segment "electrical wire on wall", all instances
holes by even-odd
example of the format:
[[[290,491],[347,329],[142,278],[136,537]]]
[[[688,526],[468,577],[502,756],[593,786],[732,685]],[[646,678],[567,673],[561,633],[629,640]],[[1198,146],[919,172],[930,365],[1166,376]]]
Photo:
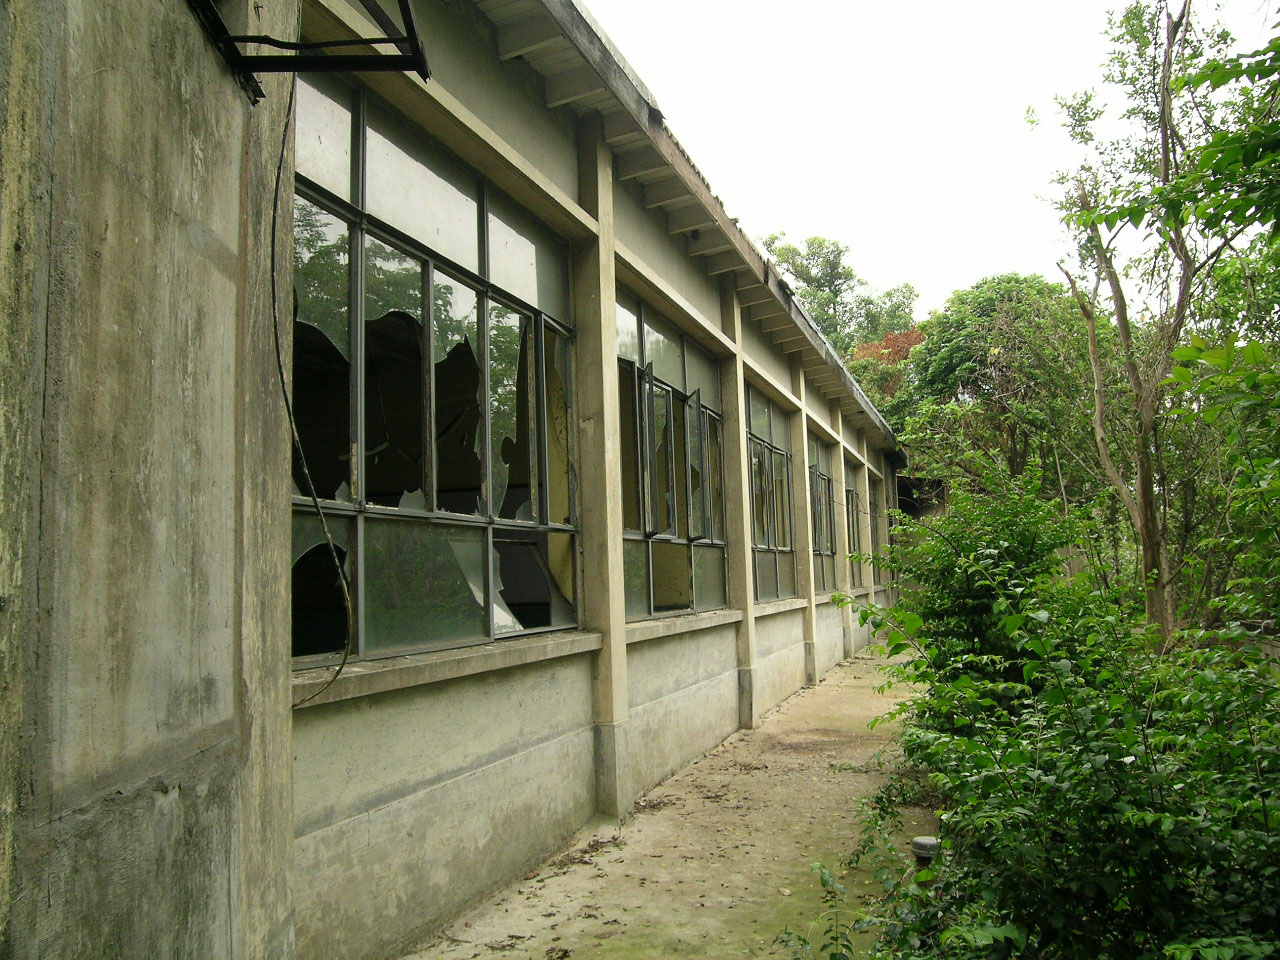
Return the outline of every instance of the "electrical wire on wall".
[[[284,165],[291,131],[296,91],[296,79],[290,90],[275,177],[271,224],[271,308],[278,376],[285,409],[291,432],[293,445],[298,455],[307,491],[320,522],[327,545],[341,584],[347,623],[346,640],[341,658],[332,675],[322,687],[306,697],[291,704],[296,708],[318,697],[336,681],[348,663],[356,630],[356,620],[349,577],[340,557],[325,514],[320,504],[308,466],[294,415],[285,367],[279,321],[278,271],[278,227]]]

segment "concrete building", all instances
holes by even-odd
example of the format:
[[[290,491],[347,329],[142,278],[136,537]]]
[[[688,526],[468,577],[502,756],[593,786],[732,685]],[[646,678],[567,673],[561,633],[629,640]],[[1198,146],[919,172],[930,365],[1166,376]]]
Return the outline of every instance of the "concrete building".
[[[484,892],[522,872],[598,813],[624,817],[639,794],[825,672],[867,640],[832,592],[885,599],[877,570],[844,557],[884,542],[899,456],[893,436],[778,275],[733,221],[664,124],[652,97],[577,0],[412,0],[432,79],[396,72],[262,74],[260,103],[202,28],[199,9],[215,10],[237,33],[314,42],[379,37],[385,29],[355,0],[9,0],[0,7],[0,818],[0,956],[20,958],[385,958],[412,947]],[[332,48],[389,56],[388,46]]]

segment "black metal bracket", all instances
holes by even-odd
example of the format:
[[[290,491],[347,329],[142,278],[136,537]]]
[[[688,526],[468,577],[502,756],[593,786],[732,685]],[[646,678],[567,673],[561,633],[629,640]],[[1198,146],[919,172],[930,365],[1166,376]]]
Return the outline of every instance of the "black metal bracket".
[[[398,25],[376,0],[357,0],[386,36],[328,41],[284,41],[265,35],[234,35],[230,33],[213,0],[188,0],[198,19],[214,44],[240,81],[246,92],[255,103],[264,98],[264,92],[256,77],[257,73],[340,72],[414,72],[426,83],[430,78],[430,71],[410,0],[397,0],[402,23]],[[365,47],[393,44],[398,52],[394,54],[334,54],[322,52],[347,47]],[[241,46],[253,44],[295,52],[286,54],[246,54]]]

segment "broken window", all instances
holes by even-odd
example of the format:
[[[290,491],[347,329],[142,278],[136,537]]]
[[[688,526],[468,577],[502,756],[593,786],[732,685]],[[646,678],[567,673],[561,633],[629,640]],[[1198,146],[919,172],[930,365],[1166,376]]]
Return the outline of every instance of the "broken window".
[[[795,596],[795,561],[792,546],[792,495],[789,415],[756,389],[747,387],[747,402],[749,414],[748,447],[750,454],[751,497],[756,599],[765,601]]]
[[[302,657],[380,657],[484,641],[498,635],[575,626],[577,619],[572,334],[558,319],[568,309],[565,243],[368,95],[351,93],[345,102],[310,87],[298,100],[299,170],[295,208],[295,307],[292,403],[302,451],[295,454],[293,599],[295,655]],[[333,549],[319,531],[312,488],[334,533]],[[342,587],[346,579],[353,607],[349,617]],[[354,128],[362,115],[370,118],[367,130]]]
[[[293,448],[293,478],[295,494],[327,500],[350,500],[351,467],[351,332],[349,318],[349,228],[347,223],[300,198],[295,201],[293,372],[292,384],[294,417],[302,449]]]
[[[623,290],[618,292],[620,432],[625,580],[629,620],[664,613],[725,607],[722,423],[720,417],[718,371],[715,361],[646,304]]]
[[[809,477],[814,580],[815,592],[832,592],[835,588],[835,533],[833,480],[831,476],[831,449],[813,437],[809,439]]]

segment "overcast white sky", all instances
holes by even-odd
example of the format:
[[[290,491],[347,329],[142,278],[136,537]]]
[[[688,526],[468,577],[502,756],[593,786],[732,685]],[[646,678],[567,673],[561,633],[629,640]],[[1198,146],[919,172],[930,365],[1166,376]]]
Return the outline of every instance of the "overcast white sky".
[[[1059,128],[1053,96],[1098,86],[1106,53],[1106,11],[1121,6],[1118,0],[785,0],[585,0],[586,4],[654,95],[674,132],[733,215],[754,238],[784,230],[793,241],[818,234],[845,242],[855,271],[879,290],[908,280],[921,292],[917,318],[985,276],[1012,271],[1056,277],[1055,263],[1067,253],[1049,197],[1053,172],[1071,166],[1070,148]],[[1274,18],[1275,0],[1226,0],[1221,19],[1239,36],[1258,42]],[[1023,119],[1032,106],[1042,121],[1034,130]],[[1202,22],[1212,9],[1203,1],[1197,6]]]

